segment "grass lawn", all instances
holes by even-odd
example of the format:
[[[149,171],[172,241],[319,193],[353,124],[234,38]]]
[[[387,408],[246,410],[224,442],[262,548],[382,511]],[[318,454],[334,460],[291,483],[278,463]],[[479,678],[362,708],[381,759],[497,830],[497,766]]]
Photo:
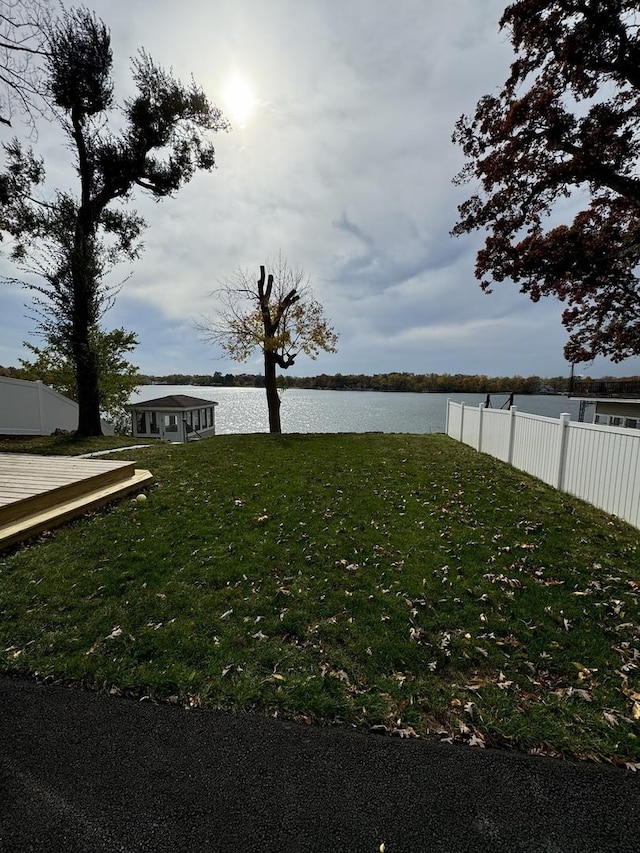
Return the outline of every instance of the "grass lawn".
[[[158,445],[118,455],[153,471],[157,480],[144,503],[127,499],[28,545],[0,555],[0,669],[79,683],[92,688],[200,706],[260,712],[317,724],[344,723],[405,736],[423,736],[632,764],[640,761],[640,532],[509,467],[440,435],[262,435],[221,436],[185,446]],[[32,444],[4,443],[0,450],[61,453],[94,449],[65,438]]]

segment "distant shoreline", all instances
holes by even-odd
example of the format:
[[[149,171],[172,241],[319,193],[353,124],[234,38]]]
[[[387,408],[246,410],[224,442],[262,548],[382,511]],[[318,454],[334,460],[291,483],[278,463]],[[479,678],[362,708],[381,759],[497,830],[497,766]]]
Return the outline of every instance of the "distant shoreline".
[[[523,377],[519,376],[489,377],[485,375],[439,374],[432,373],[422,374],[393,372],[382,374],[367,375],[361,374],[324,374],[308,377],[291,376],[284,373],[278,379],[283,389],[295,388],[312,390],[406,392],[427,394],[464,393],[532,395],[536,394],[559,395],[568,394],[570,378],[562,376],[547,378],[536,376]],[[224,387],[264,387],[264,377],[260,374],[224,374],[216,372],[210,375],[195,374],[145,375],[141,378],[145,384],[156,385]]]

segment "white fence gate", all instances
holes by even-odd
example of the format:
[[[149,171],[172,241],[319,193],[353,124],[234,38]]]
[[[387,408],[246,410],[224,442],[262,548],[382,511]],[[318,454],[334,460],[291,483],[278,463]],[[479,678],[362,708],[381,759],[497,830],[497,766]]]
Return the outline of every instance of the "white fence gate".
[[[640,528],[640,431],[583,423],[571,422],[568,414],[563,414],[557,419],[518,412],[514,405],[508,410],[488,409],[481,405],[477,407],[448,401],[446,431],[448,436],[508,463],[558,489],[582,499],[605,511],[618,516],[634,526]]]

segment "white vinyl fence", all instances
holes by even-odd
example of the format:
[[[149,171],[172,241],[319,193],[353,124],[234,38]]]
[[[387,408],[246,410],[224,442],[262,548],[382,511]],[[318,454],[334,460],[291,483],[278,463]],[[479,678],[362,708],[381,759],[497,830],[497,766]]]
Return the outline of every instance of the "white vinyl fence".
[[[448,401],[446,431],[448,436],[508,463],[558,489],[582,499],[640,529],[640,431],[593,424],[572,422],[568,414],[563,414],[557,419],[518,412],[514,405],[509,410],[487,409]]]
[[[52,389],[40,381],[29,381],[0,376],[0,434],[26,436],[49,435],[57,429],[63,429],[71,432],[76,430],[78,425],[78,404]],[[113,435],[113,427],[103,421],[102,426],[104,434]]]

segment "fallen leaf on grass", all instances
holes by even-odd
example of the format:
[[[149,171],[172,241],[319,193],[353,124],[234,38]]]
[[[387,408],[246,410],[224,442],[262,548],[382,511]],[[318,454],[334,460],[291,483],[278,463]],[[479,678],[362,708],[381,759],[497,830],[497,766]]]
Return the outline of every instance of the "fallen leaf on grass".
[[[504,673],[500,671],[498,680],[496,683],[497,686],[502,689],[508,689],[514,682],[506,679]]]
[[[570,687],[559,688],[552,692],[562,698],[568,698],[573,696],[577,696],[585,701],[590,702],[592,701],[592,696],[588,691],[583,689]]]
[[[603,711],[602,715],[609,726],[613,727],[619,724],[619,720],[615,713],[607,711]]]
[[[104,640],[109,640],[114,639],[122,635],[123,631],[120,626],[117,626],[112,629],[111,633],[104,638]]]
[[[621,686],[621,690],[625,696],[627,696],[632,702],[636,703],[640,703],[640,693],[634,691],[629,688],[628,683],[628,679],[625,675]]]

